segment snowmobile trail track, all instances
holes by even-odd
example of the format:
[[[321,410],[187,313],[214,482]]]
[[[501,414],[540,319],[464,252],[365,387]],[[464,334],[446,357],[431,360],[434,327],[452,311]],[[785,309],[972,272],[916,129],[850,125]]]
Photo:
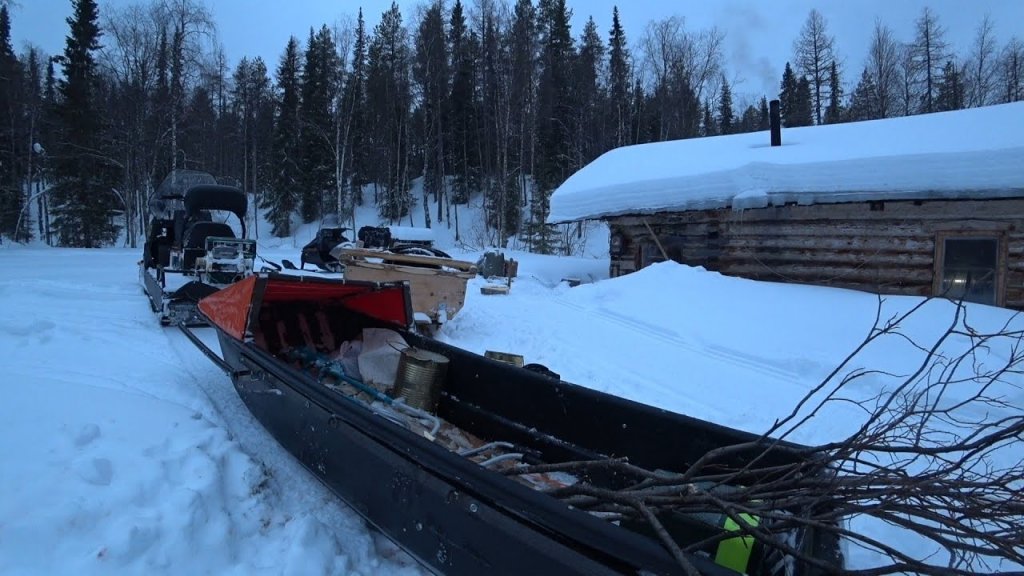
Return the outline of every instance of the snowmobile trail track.
[[[366,538],[355,542],[338,540],[339,549],[334,552],[342,557],[359,557],[368,553],[363,547],[369,547],[369,554],[384,563],[394,563],[394,573],[422,574],[413,559],[384,539],[374,537],[375,529],[353,510],[334,496],[324,484],[311,474],[267,432],[246,407],[235,390],[229,378],[204,356],[186,336],[174,328],[162,328],[170,348],[177,359],[182,373],[208,401],[208,406],[215,413],[204,415],[228,432],[230,438],[255,462],[268,471],[268,478],[275,498],[281,493],[301,494],[302,508],[323,525],[347,534],[357,530],[366,534]],[[192,329],[196,335],[215,351],[220,350],[213,327]]]

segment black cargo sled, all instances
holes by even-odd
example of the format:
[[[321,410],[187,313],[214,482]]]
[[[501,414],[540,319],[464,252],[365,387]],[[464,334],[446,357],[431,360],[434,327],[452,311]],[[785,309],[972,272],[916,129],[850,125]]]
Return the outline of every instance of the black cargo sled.
[[[168,175],[149,200],[151,219],[140,265],[140,279],[154,311],[159,314],[163,325],[183,323],[192,326],[206,324],[195,308],[200,299],[252,274],[256,248],[255,240],[246,239],[245,221],[247,202],[246,194],[237,187],[219,185],[211,174],[187,170],[175,170]],[[213,217],[218,211],[223,214],[234,214],[242,232],[238,238],[228,222]]]
[[[375,283],[258,273],[199,301],[200,314],[217,330],[221,351],[219,356],[187,328],[181,330],[232,378],[237,393],[262,425],[311,472],[363,517],[435,573],[467,575],[524,574],[588,575],[621,574],[700,574],[816,575],[842,569],[836,541],[798,522],[780,532],[789,550],[771,549],[754,540],[732,515],[675,511],[669,507],[650,508],[654,519],[600,502],[600,495],[646,486],[660,497],[679,496],[680,487],[671,484],[714,448],[752,443],[760,445],[716,459],[714,470],[740,484],[759,480],[742,473],[743,464],[758,453],[762,469],[798,459],[801,446],[775,442],[766,452],[764,438],[615,397],[465,351],[411,332],[412,314],[407,283]],[[730,487],[705,485],[689,487],[695,497]],[[764,527],[778,520],[736,515],[743,522]]]

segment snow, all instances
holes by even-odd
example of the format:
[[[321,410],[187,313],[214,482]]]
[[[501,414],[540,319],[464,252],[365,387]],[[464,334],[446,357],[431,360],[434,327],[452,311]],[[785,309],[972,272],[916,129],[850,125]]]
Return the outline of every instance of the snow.
[[[425,574],[423,570],[317,482],[247,412],[228,379],[177,330],[160,328],[137,282],[137,249],[78,250],[4,246],[0,251],[0,365],[4,366],[0,407],[0,486],[0,574],[208,573],[225,574]],[[482,278],[471,279],[464,308],[439,330],[438,339],[480,353],[491,350],[520,354],[559,373],[563,379],[609,393],[758,433],[783,416],[864,338],[874,321],[879,300],[871,294],[836,289],[749,281],[668,262],[620,278],[607,279],[608,258],[558,258],[508,251],[521,267],[508,295],[481,295]],[[858,424],[862,415],[847,403],[820,414],[790,439],[815,444],[840,437]],[[856,363],[898,373],[914,363],[919,352],[899,337],[876,341]],[[905,332],[927,344],[941,334],[953,307],[937,300],[913,317]],[[971,304],[970,322],[980,330],[1023,323],[1006,310]],[[890,528],[855,520],[853,527],[914,550],[925,550],[920,542]],[[890,297],[884,301],[885,316],[920,302],[913,297]],[[868,566],[879,559],[867,551],[847,550],[853,566]],[[880,375],[861,382],[859,391],[868,396],[890,382]],[[1024,402],[1020,387],[1005,391],[1013,406]],[[292,247],[264,253],[269,258],[295,257]],[[573,289],[562,279],[571,277],[584,281]],[[212,345],[212,329],[198,329]]]
[[[435,240],[434,230],[430,228],[426,228],[402,226],[397,226],[393,225],[388,227],[394,241],[421,242],[431,242]]]
[[[548,221],[554,223],[619,215],[732,207],[739,210],[796,203],[805,204],[884,200],[1015,197],[1024,195],[1020,166],[1024,164],[1024,132],[1010,126],[1024,126],[1024,102],[858,123],[782,129],[782,147],[770,147],[768,132],[762,132],[636,145],[610,150],[574,174],[552,194]]]

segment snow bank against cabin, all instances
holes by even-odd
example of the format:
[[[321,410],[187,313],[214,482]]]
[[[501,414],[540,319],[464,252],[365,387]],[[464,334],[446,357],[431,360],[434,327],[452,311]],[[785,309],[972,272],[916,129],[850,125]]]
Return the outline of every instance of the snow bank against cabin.
[[[768,131],[636,145],[610,150],[574,174],[553,193],[549,221],[553,223],[618,215],[731,207],[737,210],[796,202],[802,204],[909,199],[1015,197],[1024,195],[1024,131],[1014,128],[1024,126],[1024,102],[981,108],[854,123],[783,129],[781,147],[771,147]]]

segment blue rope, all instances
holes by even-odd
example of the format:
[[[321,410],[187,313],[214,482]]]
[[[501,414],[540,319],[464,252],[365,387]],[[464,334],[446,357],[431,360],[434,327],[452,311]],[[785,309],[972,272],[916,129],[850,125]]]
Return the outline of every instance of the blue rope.
[[[313,349],[304,346],[290,349],[287,354],[291,360],[297,360],[307,367],[313,367],[319,371],[319,382],[323,383],[325,378],[332,377],[339,381],[344,382],[386,404],[392,404],[394,400],[385,394],[357,379],[349,376],[339,362],[327,360]]]

